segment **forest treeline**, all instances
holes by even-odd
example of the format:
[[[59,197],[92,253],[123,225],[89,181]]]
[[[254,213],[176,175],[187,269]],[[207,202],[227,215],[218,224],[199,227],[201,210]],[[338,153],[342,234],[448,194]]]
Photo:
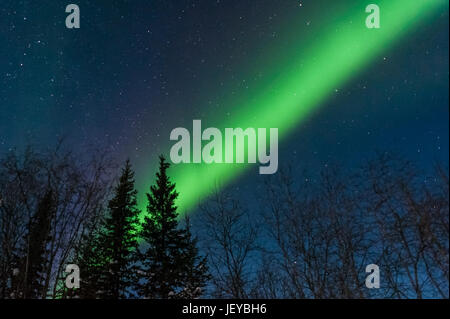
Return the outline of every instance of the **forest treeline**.
[[[170,166],[163,156],[159,157],[159,169],[152,184],[148,186],[144,213],[138,208],[133,167],[129,161],[118,167],[106,154],[95,152],[89,157],[67,151],[60,145],[53,150],[41,151],[29,148],[22,153],[11,150],[0,159],[0,299],[87,298],[117,299],[128,298],[434,298],[449,298],[449,189],[448,168],[436,164],[432,173],[422,172],[412,163],[388,153],[378,154],[358,167],[350,170],[327,164],[320,172],[298,173],[298,167],[286,167],[274,176],[265,177],[252,194],[229,190],[211,190],[211,195],[189,218],[181,217],[175,204],[178,195],[175,184],[170,178]],[[380,270],[380,289],[368,289],[365,284],[366,268],[370,264],[377,264]],[[67,264],[77,264],[81,273],[80,288],[66,288]],[[202,181],[193,179],[192,187]]]

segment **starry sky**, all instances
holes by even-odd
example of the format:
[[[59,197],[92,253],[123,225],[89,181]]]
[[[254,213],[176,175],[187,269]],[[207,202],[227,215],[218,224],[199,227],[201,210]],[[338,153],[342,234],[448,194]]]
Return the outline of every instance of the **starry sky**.
[[[171,144],[168,134],[177,127],[191,128],[193,119],[211,120],[211,125],[231,119],[259,97],[278,93],[269,85],[283,76],[298,59],[307,64],[321,57],[315,47],[325,52],[332,49],[329,39],[339,38],[342,25],[365,29],[365,5],[378,1],[272,0],[112,0],[34,1],[0,0],[0,153],[30,144],[45,147],[54,145],[59,138],[66,136],[74,150],[81,152],[91,145],[109,150],[119,162],[130,157],[135,167],[137,183],[142,194],[151,182],[159,153],[167,154]],[[314,112],[305,117],[280,140],[279,167],[294,163],[299,167],[314,170],[335,161],[351,168],[377,151],[394,150],[427,169],[437,160],[448,164],[449,127],[448,2],[435,0],[446,3],[427,15],[389,45],[384,46],[366,63],[360,65],[348,79],[332,87],[315,107]],[[262,183],[256,167],[244,172],[228,184],[236,189],[249,192]],[[81,9],[81,29],[65,28],[65,6],[75,2]],[[318,68],[317,84],[329,76]],[[282,105],[271,105],[274,116],[283,111]],[[240,127],[239,121],[233,120],[234,127]]]

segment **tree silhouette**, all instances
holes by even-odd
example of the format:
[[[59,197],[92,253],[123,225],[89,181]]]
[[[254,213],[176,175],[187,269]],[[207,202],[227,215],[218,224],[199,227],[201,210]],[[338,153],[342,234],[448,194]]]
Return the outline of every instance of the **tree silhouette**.
[[[137,247],[137,231],[139,214],[136,197],[137,193],[134,186],[134,174],[129,160],[127,160],[118,184],[115,189],[114,197],[109,201],[108,208],[109,213],[105,220],[104,226],[99,237],[99,242],[101,247],[98,258],[104,268],[100,277],[100,296],[104,298],[113,299],[125,298],[129,295],[131,286],[134,281],[134,273],[132,270],[134,259],[134,252]]]
[[[142,246],[143,250],[140,254],[141,268],[140,274],[141,279],[137,289],[141,297],[148,298],[174,298],[191,296],[194,294],[199,295],[206,280],[206,264],[198,255],[197,249],[188,229],[179,228],[177,209],[175,202],[178,194],[175,190],[175,184],[170,181],[166,171],[170,165],[163,156],[160,156],[159,171],[156,175],[156,184],[150,187],[150,191],[147,195],[148,201],[147,212],[142,229],[141,235],[143,242]]]
[[[14,295],[18,298],[22,298],[26,299],[33,298],[46,298],[46,292],[44,282],[44,271],[48,263],[47,256],[47,245],[51,238],[50,234],[51,228],[51,222],[55,212],[53,194],[52,190],[48,190],[39,203],[36,213],[29,222],[28,231],[24,239],[22,249],[16,256],[16,268],[14,270],[12,286],[13,286]]]

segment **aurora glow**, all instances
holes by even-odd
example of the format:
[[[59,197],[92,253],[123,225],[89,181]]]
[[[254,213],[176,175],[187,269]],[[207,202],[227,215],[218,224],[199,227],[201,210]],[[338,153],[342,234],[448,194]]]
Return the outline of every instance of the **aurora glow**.
[[[305,50],[300,38],[298,43],[293,43],[289,54],[292,58],[280,62],[279,76],[257,88],[258,94],[244,101],[240,100],[230,101],[230,116],[222,119],[211,117],[202,120],[207,127],[210,123],[219,128],[232,127],[279,128],[280,142],[305,119],[320,108],[321,104],[337,87],[341,87],[357,75],[377,57],[388,49],[409,32],[414,32],[415,28],[432,19],[433,14],[448,8],[448,2],[443,0],[386,0],[377,2],[381,10],[381,29],[367,29],[364,22],[367,15],[364,10],[368,2],[364,1],[348,9],[346,16],[335,16],[329,22],[322,25],[313,43]],[[180,164],[172,166],[170,173],[180,194],[178,202],[181,214],[192,209],[216,187],[221,188],[233,181],[252,165],[246,164]],[[280,166],[283,161],[280,156]]]

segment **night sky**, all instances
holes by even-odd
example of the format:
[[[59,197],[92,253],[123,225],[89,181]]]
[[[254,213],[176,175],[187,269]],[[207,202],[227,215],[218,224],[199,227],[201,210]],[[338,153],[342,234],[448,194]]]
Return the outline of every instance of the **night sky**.
[[[365,6],[370,3],[387,3],[383,1],[205,0],[194,1],[174,0],[75,0],[71,2],[48,0],[32,1],[0,0],[0,153],[29,144],[48,148],[64,135],[73,149],[81,152],[90,145],[108,148],[119,162],[130,156],[136,170],[136,176],[141,194],[150,185],[159,153],[167,154],[172,143],[169,139],[170,130],[177,127],[191,128],[193,119],[200,119],[208,126],[219,126],[246,108],[248,104],[258,104],[259,96],[278,94],[276,84],[271,88],[271,83],[284,76],[296,62],[297,57],[307,64],[320,55],[314,48],[327,52],[329,42],[328,33],[339,38],[342,24],[364,29]],[[314,170],[330,163],[338,162],[350,168],[373,155],[375,151],[394,150],[427,170],[436,159],[448,166],[449,142],[448,1],[435,0],[445,3],[411,27],[356,70],[351,77],[332,87],[312,112],[280,138],[279,166],[295,163],[299,167]],[[233,188],[250,191],[262,182],[262,177],[254,166],[239,178],[229,182]],[[75,2],[81,9],[81,29],[65,28],[65,6]],[[318,84],[333,75],[319,69],[314,77]],[[275,118],[283,110],[283,106],[275,104],[271,106]],[[231,122],[236,127],[244,127],[235,117]]]

